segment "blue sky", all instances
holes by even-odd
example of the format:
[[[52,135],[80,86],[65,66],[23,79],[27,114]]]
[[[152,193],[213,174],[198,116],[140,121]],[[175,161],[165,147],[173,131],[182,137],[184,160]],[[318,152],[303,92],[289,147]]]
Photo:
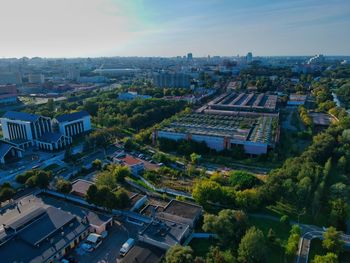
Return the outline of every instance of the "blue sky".
[[[195,0],[27,0],[0,0],[0,9],[5,11],[0,17],[0,30],[2,37],[0,48],[0,57],[40,56],[53,57],[100,56],[176,56],[192,52],[195,56],[220,55],[243,55],[250,51],[257,55],[311,55],[319,53],[331,55],[350,55],[350,0]]]

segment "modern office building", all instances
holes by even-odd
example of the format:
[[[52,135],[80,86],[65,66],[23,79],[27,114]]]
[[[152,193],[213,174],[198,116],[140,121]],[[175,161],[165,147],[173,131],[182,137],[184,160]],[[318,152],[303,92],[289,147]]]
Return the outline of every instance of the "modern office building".
[[[252,52],[248,52],[247,56],[246,57],[246,61],[247,63],[251,63],[253,60],[253,56]]]
[[[91,130],[91,120],[90,115],[88,112],[84,111],[79,111],[81,112],[76,112],[68,114],[61,115],[57,117],[52,121],[59,126],[58,127],[59,132],[66,136],[73,137],[87,132]]]
[[[7,111],[0,120],[3,132],[3,136],[4,142],[8,143],[15,147],[22,149],[25,149],[31,146],[37,146],[39,149],[51,151],[64,149],[68,145],[72,144],[72,136],[82,133],[81,130],[91,129],[90,118],[89,115],[87,121],[85,117],[86,113],[82,114],[79,119],[75,117],[76,122],[73,122],[74,125],[69,126],[65,129],[67,122],[62,122],[64,132],[65,131],[69,131],[66,133],[53,131],[53,126],[50,118],[38,115],[21,112]],[[61,119],[70,120],[68,117],[73,114],[66,114],[57,118]],[[67,123],[72,124],[72,121]],[[73,113],[74,116],[78,114]]]
[[[189,88],[190,86],[190,77],[189,75],[184,73],[166,72],[158,72],[160,73],[155,73],[153,76],[153,82],[156,87],[161,88]]]
[[[188,53],[187,56],[187,60],[191,61],[192,59],[193,61],[193,54],[192,53]]]
[[[3,134],[3,138],[7,141],[15,143],[21,148],[25,148],[29,146],[34,146],[36,141],[45,134],[52,132],[51,119],[43,116],[21,112],[7,111],[0,120],[2,126]]]

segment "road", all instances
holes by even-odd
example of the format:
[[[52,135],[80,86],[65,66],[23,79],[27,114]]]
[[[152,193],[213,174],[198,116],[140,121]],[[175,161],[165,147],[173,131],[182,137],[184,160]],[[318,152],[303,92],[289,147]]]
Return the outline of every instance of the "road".
[[[324,230],[320,228],[308,225],[307,224],[308,228],[314,228],[315,230],[308,231],[302,235],[300,239],[299,244],[298,254],[296,259],[296,263],[308,263],[309,251],[310,251],[311,241],[314,239],[323,239]],[[350,235],[341,234],[341,238],[344,242],[345,247],[350,247]]]

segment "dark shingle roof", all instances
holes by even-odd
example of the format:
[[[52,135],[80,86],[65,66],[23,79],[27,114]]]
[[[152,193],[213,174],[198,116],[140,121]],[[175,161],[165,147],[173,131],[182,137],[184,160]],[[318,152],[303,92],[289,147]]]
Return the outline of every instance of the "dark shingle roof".
[[[15,120],[27,121],[32,122],[37,120],[41,117],[39,115],[27,113],[25,112],[7,111],[2,117],[10,119]]]
[[[10,144],[2,142],[1,140],[0,143],[0,157],[2,157],[6,155],[12,148],[15,148],[19,150],[23,151],[23,150],[16,147]]]
[[[57,142],[63,135],[59,133],[58,133],[47,132],[43,134],[39,139],[39,141],[51,143],[53,142]]]
[[[87,111],[78,111],[80,112],[76,112],[68,114],[64,114],[56,117],[56,120],[59,122],[73,121],[90,115]]]

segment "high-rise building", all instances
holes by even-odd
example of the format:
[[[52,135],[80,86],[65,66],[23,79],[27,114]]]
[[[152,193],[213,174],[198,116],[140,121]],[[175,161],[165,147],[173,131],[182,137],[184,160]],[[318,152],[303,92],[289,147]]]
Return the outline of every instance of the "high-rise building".
[[[156,87],[163,88],[189,88],[190,86],[190,77],[188,74],[182,73],[165,72],[161,72],[159,73],[155,73],[153,77],[153,82]]]
[[[68,70],[67,79],[75,81],[79,81],[80,77],[80,72],[79,68],[71,68]]]
[[[0,85],[14,84],[18,85],[22,84],[22,80],[21,76],[19,72],[3,72],[5,73],[0,73]]]
[[[248,52],[247,56],[246,57],[246,61],[247,63],[251,63],[253,60],[253,56],[252,52]]]
[[[193,58],[193,54],[192,53],[188,53],[187,56],[187,60],[192,60]]]
[[[29,74],[28,77],[28,82],[32,84],[43,84],[45,80],[44,75],[42,74]]]

